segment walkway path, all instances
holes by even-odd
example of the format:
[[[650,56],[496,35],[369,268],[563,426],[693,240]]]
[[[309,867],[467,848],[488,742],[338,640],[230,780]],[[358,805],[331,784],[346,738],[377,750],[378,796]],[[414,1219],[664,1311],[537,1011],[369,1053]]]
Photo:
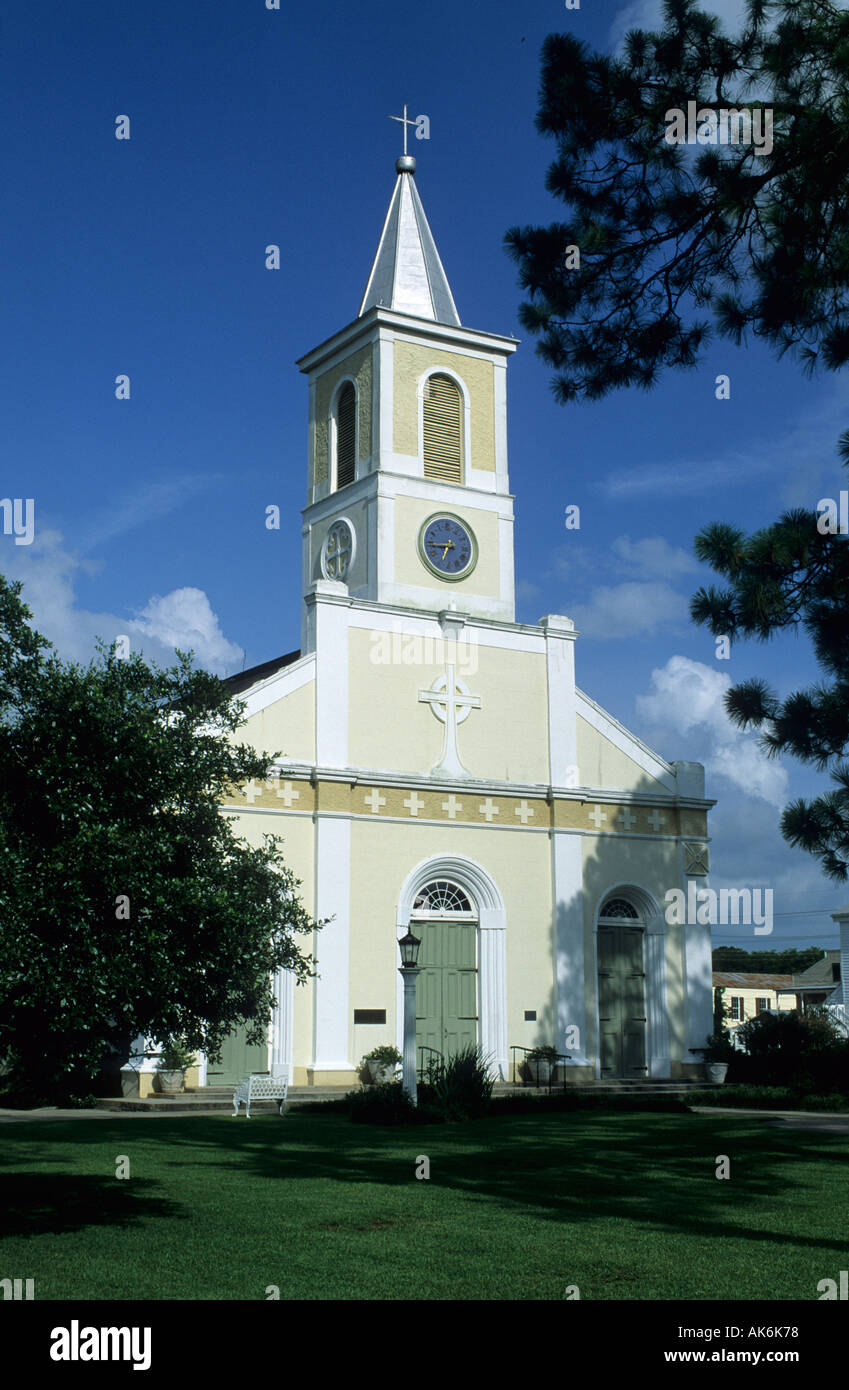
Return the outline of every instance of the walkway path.
[[[768,1110],[756,1108],[706,1106],[694,1106],[693,1110],[700,1114],[720,1114],[726,1116],[741,1116],[767,1119],[787,1128],[843,1134],[849,1136],[849,1113],[792,1111],[784,1110]]]

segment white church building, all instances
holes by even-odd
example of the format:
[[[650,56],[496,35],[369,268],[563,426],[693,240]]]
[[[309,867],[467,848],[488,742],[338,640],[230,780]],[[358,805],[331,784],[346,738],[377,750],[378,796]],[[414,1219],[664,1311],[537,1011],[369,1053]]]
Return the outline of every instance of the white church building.
[[[307,909],[330,923],[314,935],[318,977],[297,989],[285,971],[276,982],[277,1007],[267,1046],[250,1047],[235,1033],[217,1063],[201,1061],[200,1083],[234,1082],[250,1070],[270,1070],[297,1085],[355,1085],[360,1058],[378,1043],[403,1047],[399,939],[410,929],[422,940],[417,995],[417,1041],[422,1059],[479,1042],[497,1076],[508,1079],[522,1048],[548,1043],[565,1055],[565,1079],[695,1077],[712,1016],[710,925],[666,923],[666,891],[708,884],[707,812],[702,765],[664,760],[575,685],[577,631],[569,617],[549,613],[533,625],[515,620],[513,517],[507,454],[507,370],[517,339],[463,327],[416,188],[414,158],[397,160],[397,180],[357,317],[298,361],[310,387],[307,503],[302,517],[303,595],[300,649],[230,679],[248,711],[237,740],[282,753],[275,778],[245,787],[223,808],[249,841],[277,832]]]

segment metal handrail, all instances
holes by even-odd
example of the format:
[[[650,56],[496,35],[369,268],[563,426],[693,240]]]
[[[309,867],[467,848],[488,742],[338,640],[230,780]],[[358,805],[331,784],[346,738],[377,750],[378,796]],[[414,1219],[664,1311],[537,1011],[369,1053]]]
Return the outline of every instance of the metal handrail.
[[[443,1065],[445,1061],[444,1054],[437,1050],[426,1045],[418,1045],[418,1051],[422,1053],[427,1052],[438,1058]],[[417,1070],[419,1083],[424,1081],[425,1067],[423,1058],[421,1064]]]
[[[512,1055],[511,1060],[511,1068],[512,1084],[516,1084],[516,1052],[529,1053],[537,1049],[521,1045],[511,1045],[510,1050]],[[556,1067],[561,1060],[570,1060],[572,1054],[559,1053],[558,1051],[552,1064],[548,1085],[549,1094],[552,1089],[554,1071]]]

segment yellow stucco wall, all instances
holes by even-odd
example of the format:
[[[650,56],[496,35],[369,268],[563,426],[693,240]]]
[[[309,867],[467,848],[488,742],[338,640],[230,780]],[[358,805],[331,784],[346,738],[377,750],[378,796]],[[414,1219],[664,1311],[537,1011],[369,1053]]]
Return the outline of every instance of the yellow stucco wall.
[[[461,378],[469,392],[471,452],[467,465],[480,470],[495,472],[494,366],[491,361],[396,339],[394,346],[394,452],[417,457],[419,452],[418,421],[419,417],[418,382],[423,373],[431,369],[447,368]]]
[[[354,1008],[386,1008],[387,1025],[351,1026],[352,1056],[355,1062],[373,1045],[396,1042],[395,1000],[398,961],[396,925],[398,900],[404,883],[411,871],[423,860],[449,853],[469,857],[487,871],[503,898],[507,914],[507,979],[508,1043],[528,1045],[551,1040],[553,1025],[552,919],[549,892],[550,849],[547,837],[528,833],[488,834],[470,827],[409,826],[358,821],[352,827],[351,999],[351,1020]],[[538,1023],[524,1023],[523,1011],[537,1009]]]
[[[315,683],[311,680],[304,685],[250,717],[237,732],[234,741],[252,744],[255,749],[272,754],[278,753],[281,757],[294,762],[315,762]]]
[[[329,474],[329,414],[332,397],[338,383],[345,377],[352,377],[356,382],[358,402],[358,461],[366,460],[372,452],[372,397],[373,349],[370,345],[353,353],[344,360],[328,370],[317,380],[315,395],[315,415],[310,443],[311,455],[311,476],[313,484],[325,481]]]
[[[458,670],[459,675],[481,701],[481,708],[473,711],[459,727],[460,756],[473,777],[543,783],[547,781],[547,695],[545,658],[541,655],[477,646],[469,652],[477,670]],[[351,629],[349,656],[349,760],[353,766],[402,769],[427,774],[441,756],[444,725],[434,716],[429,705],[418,700],[419,691],[428,689],[445,668],[441,661],[406,665],[396,660],[379,665],[374,658],[381,648],[367,629]]]
[[[658,780],[652,777],[600,733],[578,714],[577,719],[577,748],[579,776],[582,785],[602,787],[606,789],[649,792],[653,787],[666,794],[666,790]]]
[[[234,815],[234,832],[247,840],[249,844],[260,847],[264,834],[276,834],[283,840],[281,850],[285,862],[300,882],[296,892],[307,911],[313,915],[315,903],[314,853],[314,827],[312,817],[304,814],[272,815],[259,813],[255,810],[245,809]],[[313,1014],[313,987],[311,981],[302,986],[296,985],[294,991],[293,1056],[302,1067],[306,1058],[312,1059]],[[307,936],[297,936],[296,941],[302,953],[315,955],[320,947],[320,932]],[[296,1084],[304,1084],[306,1079],[303,1074],[299,1080],[295,1077]]]
[[[495,598],[500,597],[500,576],[498,518],[494,513],[468,506],[464,498],[458,497],[458,507],[437,508],[432,501],[399,496],[395,500],[395,541],[394,546],[395,580],[398,584],[419,587],[431,587],[442,601],[434,606],[445,607],[459,595],[466,593]],[[418,544],[421,526],[432,515],[453,511],[472,528],[478,543],[478,559],[474,570],[464,579],[451,582],[437,578],[421,559]]]

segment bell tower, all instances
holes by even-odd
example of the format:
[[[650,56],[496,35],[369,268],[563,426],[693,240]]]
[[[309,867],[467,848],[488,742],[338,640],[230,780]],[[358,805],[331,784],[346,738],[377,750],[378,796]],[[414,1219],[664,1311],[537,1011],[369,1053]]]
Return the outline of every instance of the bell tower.
[[[463,328],[415,183],[416,160],[405,152],[396,162],[396,182],[357,318],[297,362],[310,387],[308,496],[303,518],[304,652],[314,649],[307,596],[325,591],[396,608],[436,613],[452,608],[473,617],[514,622],[513,501],[508,485],[506,419],[506,364],[518,340]]]

